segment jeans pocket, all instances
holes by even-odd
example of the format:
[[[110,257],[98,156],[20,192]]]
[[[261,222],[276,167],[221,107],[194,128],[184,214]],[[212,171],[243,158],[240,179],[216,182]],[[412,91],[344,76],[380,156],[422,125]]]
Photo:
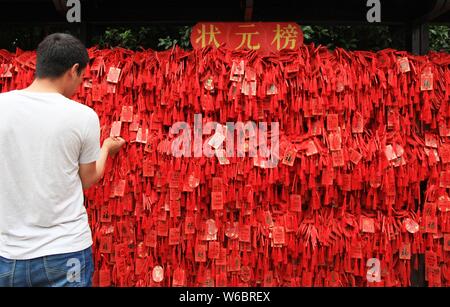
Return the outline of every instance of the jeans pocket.
[[[44,257],[44,268],[50,283],[53,287],[83,287],[85,282],[86,263],[85,254],[82,250],[81,252],[53,255]]]
[[[1,257],[0,258],[0,287],[12,287],[13,278],[15,262],[16,261],[8,259]]]

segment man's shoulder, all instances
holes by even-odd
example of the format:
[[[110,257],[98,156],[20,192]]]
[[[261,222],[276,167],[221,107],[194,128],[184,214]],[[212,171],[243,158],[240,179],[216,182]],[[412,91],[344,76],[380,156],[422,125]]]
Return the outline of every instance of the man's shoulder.
[[[71,106],[71,107],[75,109],[79,112],[86,116],[91,117],[98,117],[97,113],[90,107],[77,101],[64,97],[63,98],[67,100],[67,101]]]
[[[16,92],[14,89],[13,91],[3,92],[0,93],[0,100],[2,100],[6,98],[11,97],[12,94],[13,96]]]

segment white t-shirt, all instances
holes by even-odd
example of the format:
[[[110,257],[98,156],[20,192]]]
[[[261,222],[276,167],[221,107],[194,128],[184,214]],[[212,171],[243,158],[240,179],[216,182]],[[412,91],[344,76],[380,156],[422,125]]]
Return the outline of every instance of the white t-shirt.
[[[97,160],[100,152],[100,131],[98,115],[91,108],[69,99],[58,93],[38,93],[15,90],[7,93],[0,94],[0,256],[10,259],[22,260],[57,254],[81,251],[92,245],[92,237],[84,202],[81,180],[78,173],[80,163],[89,163]]]

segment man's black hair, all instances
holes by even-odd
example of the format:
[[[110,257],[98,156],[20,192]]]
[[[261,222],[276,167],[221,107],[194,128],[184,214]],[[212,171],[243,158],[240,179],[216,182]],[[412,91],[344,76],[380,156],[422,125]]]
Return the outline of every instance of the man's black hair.
[[[61,33],[56,33],[46,36],[43,41],[39,44],[37,49],[36,70],[35,74],[37,78],[56,78],[61,76],[75,64],[79,63],[78,73],[80,74],[87,65],[89,61],[89,57],[86,48],[80,40],[69,34]]]

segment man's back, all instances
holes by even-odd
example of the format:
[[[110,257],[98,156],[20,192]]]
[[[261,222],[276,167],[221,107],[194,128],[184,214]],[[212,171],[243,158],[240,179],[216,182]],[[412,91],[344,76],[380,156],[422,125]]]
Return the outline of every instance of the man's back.
[[[58,93],[39,93],[23,91],[13,91],[0,96],[0,256],[13,259],[30,259],[52,254],[58,254],[82,250],[92,245],[91,231],[88,224],[86,211],[83,205],[82,183],[78,174],[79,163],[89,163],[97,160],[99,153],[99,126],[98,117],[92,109],[71,100]]]

